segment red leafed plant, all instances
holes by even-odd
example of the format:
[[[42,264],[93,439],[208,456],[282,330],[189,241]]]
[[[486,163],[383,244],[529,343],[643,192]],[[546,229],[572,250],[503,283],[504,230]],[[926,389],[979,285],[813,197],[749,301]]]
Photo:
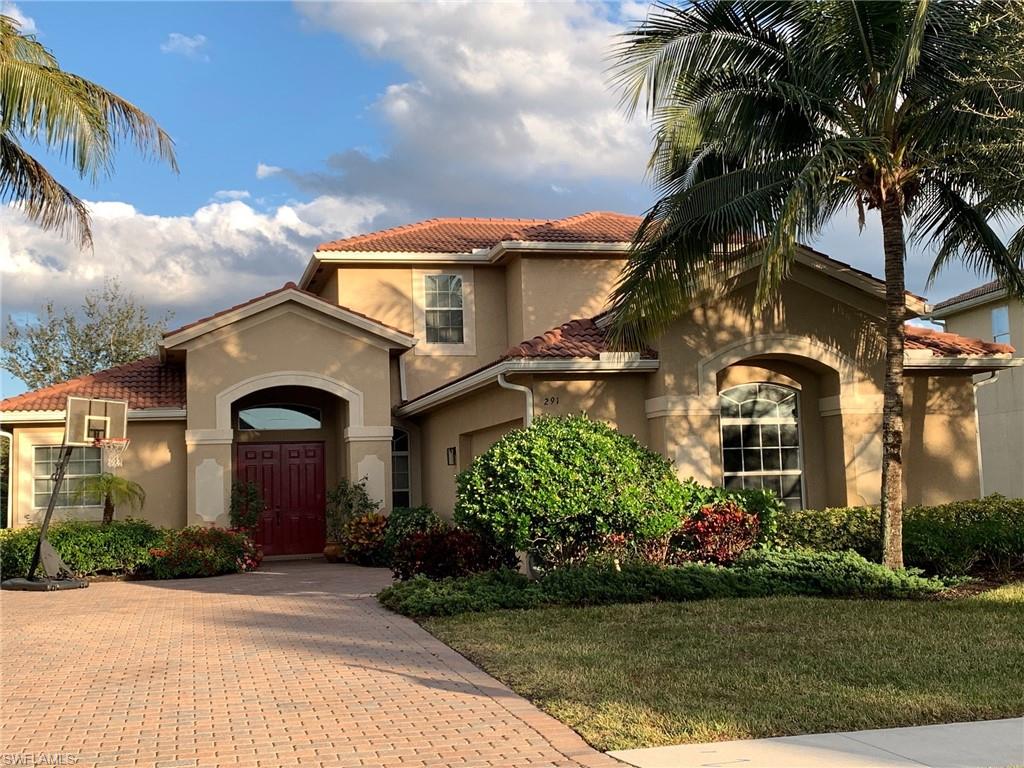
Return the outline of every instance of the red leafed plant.
[[[756,542],[760,525],[757,516],[748,513],[735,502],[725,501],[702,506],[697,513],[683,524],[678,549],[675,555],[678,559],[713,563],[721,565],[730,565]]]

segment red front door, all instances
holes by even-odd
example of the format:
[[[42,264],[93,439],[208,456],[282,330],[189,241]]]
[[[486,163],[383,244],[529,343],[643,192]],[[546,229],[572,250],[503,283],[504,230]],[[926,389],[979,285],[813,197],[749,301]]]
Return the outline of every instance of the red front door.
[[[257,533],[257,543],[261,545],[265,555],[307,554],[322,551],[325,543],[325,492],[323,443],[244,443],[237,446],[236,472],[240,481],[256,483],[265,502],[265,508]]]

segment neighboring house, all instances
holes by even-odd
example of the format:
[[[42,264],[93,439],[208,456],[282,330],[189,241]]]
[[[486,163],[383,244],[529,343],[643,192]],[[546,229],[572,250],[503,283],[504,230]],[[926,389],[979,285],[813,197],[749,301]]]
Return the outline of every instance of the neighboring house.
[[[1024,497],[1024,366],[976,376],[976,396],[980,433],[981,469],[981,486],[984,494],[996,492],[1010,497]],[[1024,301],[1012,297],[994,281],[935,304],[929,318],[943,325],[948,331],[1013,346],[1020,361],[1024,364]]]
[[[751,310],[757,272],[740,256],[716,297],[684,313],[648,350],[612,351],[601,313],[626,258],[639,218],[612,213],[590,213],[556,221],[505,219],[438,219],[322,244],[299,281],[165,334],[159,355],[0,402],[0,423],[14,434],[13,525],[35,519],[46,500],[55,447],[61,441],[64,398],[69,394],[128,399],[131,446],[121,470],[149,492],[145,516],[162,525],[225,524],[231,479],[242,476],[261,483],[268,501],[261,536],[267,554],[313,552],[323,545],[324,489],[344,477],[364,480],[383,507],[426,503],[446,515],[454,508],[456,475],[503,433],[524,423],[525,416],[587,412],[670,457],[681,476],[731,487],[771,487],[793,507],[875,503],[880,487],[884,285],[874,277],[810,249],[801,249],[776,307],[761,314]],[[909,327],[906,360],[906,495],[912,503],[975,497],[980,492],[972,374],[1013,366],[1010,346]],[[101,468],[98,449],[76,449],[71,484]],[[68,495],[61,513],[100,518],[100,509],[74,509]],[[907,294],[909,313],[925,314],[924,299]]]

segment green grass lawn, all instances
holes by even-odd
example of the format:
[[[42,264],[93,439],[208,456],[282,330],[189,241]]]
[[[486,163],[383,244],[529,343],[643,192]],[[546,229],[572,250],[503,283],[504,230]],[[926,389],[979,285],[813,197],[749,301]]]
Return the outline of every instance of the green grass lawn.
[[[604,750],[683,743],[997,718],[1024,715],[1024,582],[977,596],[951,601],[893,602],[791,598],[733,599],[686,603],[620,605],[590,608],[557,608],[464,615],[425,621],[428,630]]]

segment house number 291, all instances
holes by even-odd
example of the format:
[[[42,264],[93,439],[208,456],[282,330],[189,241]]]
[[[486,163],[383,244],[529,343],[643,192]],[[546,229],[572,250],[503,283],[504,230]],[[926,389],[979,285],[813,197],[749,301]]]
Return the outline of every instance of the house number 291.
[[[547,406],[551,405],[555,405],[559,403],[559,396],[546,396],[543,400],[543,405]]]

